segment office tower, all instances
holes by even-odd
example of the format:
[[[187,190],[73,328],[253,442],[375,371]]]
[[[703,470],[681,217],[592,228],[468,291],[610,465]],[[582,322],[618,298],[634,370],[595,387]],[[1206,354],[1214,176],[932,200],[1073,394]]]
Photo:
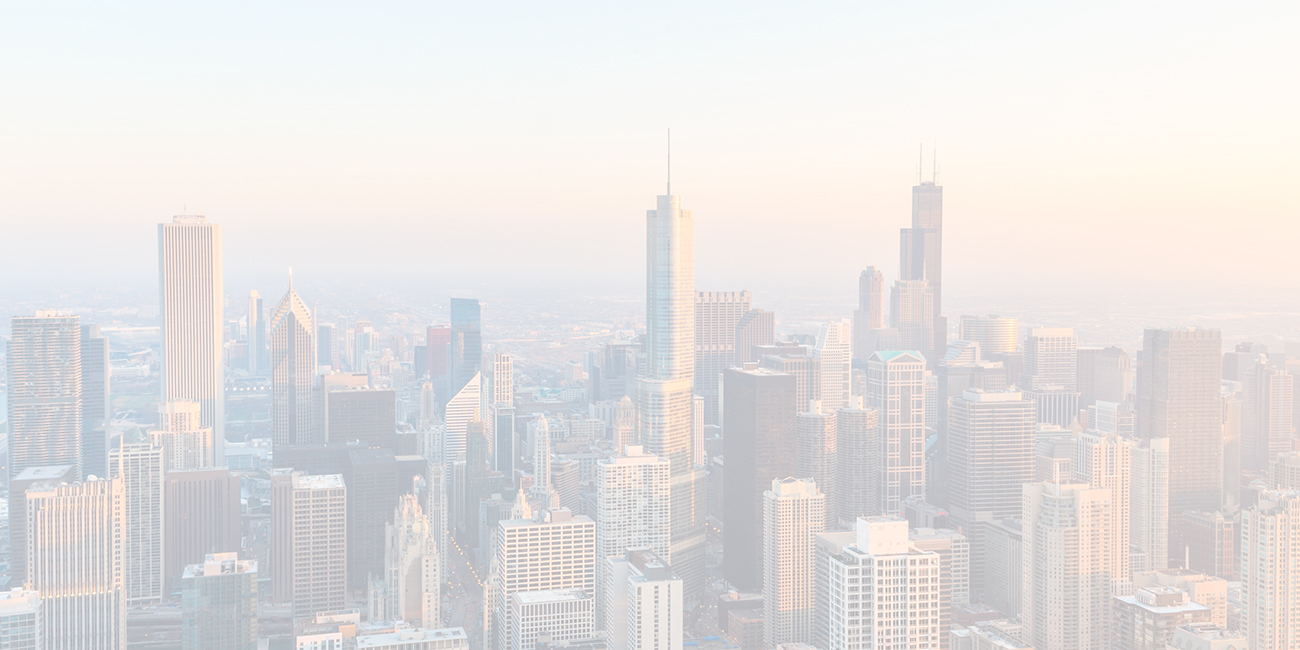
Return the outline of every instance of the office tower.
[[[1181,515],[1181,527],[1186,536],[1184,558],[1170,558],[1180,563],[1186,560],[1187,568],[1231,581],[1238,579],[1239,561],[1237,549],[1239,545],[1238,530],[1232,517],[1225,518],[1221,512],[1186,512]]]
[[[1240,501],[1242,466],[1241,450],[1244,391],[1240,382],[1223,380],[1221,390],[1223,409],[1222,419],[1223,425],[1223,453],[1222,506],[1227,507],[1239,506]]]
[[[1146,570],[1159,570],[1168,567],[1168,535],[1170,519],[1168,507],[1169,445],[1166,438],[1136,440],[1132,446],[1130,530],[1130,542],[1134,548],[1140,550],[1147,558]]]
[[[1111,605],[1115,544],[1113,538],[1112,490],[1067,483],[1033,483],[1022,486],[1024,497],[1022,519],[1023,548],[1021,618],[1025,626],[1024,641],[1042,649],[1107,650],[1110,646]]]
[[[207,554],[204,562],[186,566],[181,583],[181,650],[203,650],[211,648],[234,650],[256,650],[258,646],[258,564],[256,560],[240,560],[237,552]]]
[[[515,407],[497,403],[493,408],[494,427],[496,439],[493,469],[505,476],[512,476],[515,469],[515,460],[518,454],[517,436],[515,432],[516,420]]]
[[[1236,345],[1233,351],[1224,352],[1222,356],[1222,379],[1228,381],[1237,381],[1245,383],[1253,372],[1253,368],[1259,361],[1261,357],[1269,357],[1267,345],[1251,342],[1244,342]]]
[[[900,281],[926,281],[932,292],[927,309],[933,316],[933,324],[930,329],[934,336],[934,340],[920,349],[932,351],[945,349],[946,345],[946,320],[942,316],[941,296],[942,278],[942,188],[933,182],[923,182],[913,188],[911,228],[902,229],[900,233]]]
[[[836,411],[837,464],[837,475],[840,479],[837,486],[838,514],[840,518],[851,522],[862,516],[873,516],[878,514],[880,505],[878,490],[879,485],[878,412],[874,409],[863,407],[863,397],[855,396],[849,408]]]
[[[1266,470],[1277,455],[1292,450],[1293,376],[1284,369],[1269,364],[1266,358],[1262,357],[1247,370],[1251,373],[1245,383],[1245,404],[1241,445],[1242,469],[1259,471]]]
[[[199,469],[213,467],[212,448],[212,428],[201,426],[201,408],[199,403],[194,401],[175,401],[163,403],[159,407],[159,430],[151,431],[149,435],[153,444],[163,449],[164,471]]]
[[[1275,490],[1300,491],[1300,452],[1290,451],[1278,455],[1270,461],[1268,475],[1268,488]]]
[[[853,650],[867,648],[906,650],[936,649],[941,647],[941,638],[947,634],[940,627],[940,558],[936,553],[923,551],[910,542],[907,521],[897,517],[867,517],[856,520],[856,543],[829,559],[829,587],[830,617],[828,650]]]
[[[723,573],[726,580],[741,591],[755,591],[761,588],[763,492],[771,487],[771,481],[794,475],[796,458],[789,451],[795,448],[795,380],[793,376],[765,369],[732,369],[724,371],[724,417],[723,456],[726,462],[723,486],[724,509],[721,514],[723,525]]]
[[[996,609],[1007,618],[1017,618],[1021,613],[1022,589],[1024,585],[1022,577],[1024,548],[1021,524],[1018,517],[988,523],[984,527],[984,584],[980,601]]]
[[[959,397],[952,399],[948,412],[950,417],[947,434],[948,487],[948,508],[954,526],[963,530],[969,538],[971,558],[971,581],[976,592],[983,588],[985,579],[985,527],[993,522],[1018,516],[1021,509],[1021,486],[1034,479],[1034,405],[1018,391],[990,392],[969,388]]]
[[[500,521],[496,530],[495,555],[496,579],[495,602],[489,603],[494,621],[506,622],[512,597],[517,593],[561,589],[578,589],[589,594],[595,591],[595,522],[584,516],[575,516],[566,509],[538,512],[530,519],[513,519]],[[496,649],[510,648],[508,624],[496,625]],[[544,565],[549,571],[539,571]]]
[[[1138,375],[1138,421],[1141,438],[1169,438],[1169,510],[1172,523],[1187,511],[1212,511],[1218,508],[1221,493],[1223,437],[1221,405],[1221,336],[1218,330],[1174,330],[1146,329]],[[1173,559],[1182,556],[1183,539],[1176,526],[1171,528],[1170,554]]]
[[[1081,346],[1077,349],[1076,362],[1076,387],[1079,394],[1080,403],[1085,406],[1091,405],[1096,399],[1096,375],[1097,361],[1103,348]]]
[[[735,348],[736,356],[733,365],[737,367],[742,367],[747,363],[759,361],[754,352],[754,347],[775,344],[775,316],[773,312],[759,309],[753,309],[742,316],[736,327],[735,342]]]
[[[1125,437],[1136,437],[1135,415],[1131,407],[1126,403],[1095,401],[1088,409],[1088,422],[1089,428],[1105,433],[1116,434]]]
[[[1112,625],[1113,643],[1109,646],[1114,650],[1165,650],[1177,628],[1187,624],[1208,622],[1210,618],[1210,608],[1200,603],[1192,602],[1186,592],[1175,588],[1159,586],[1138,589],[1133,596],[1117,596],[1114,601],[1114,611]]]
[[[445,433],[442,440],[443,445],[442,453],[444,461],[448,466],[466,451],[467,429],[470,422],[481,417],[480,413],[481,403],[481,375],[475,372],[458,390],[446,404],[444,415]]]
[[[277,446],[303,445],[325,441],[315,439],[313,417],[316,408],[313,402],[317,365],[315,334],[315,318],[310,308],[293,289],[293,277],[290,271],[288,290],[272,313],[269,326],[270,350],[270,373],[272,377],[272,416],[273,444]]]
[[[222,361],[223,283],[221,225],[206,222],[205,216],[175,216],[172,223],[158,225],[161,356],[161,402],[187,400],[200,402],[201,426],[213,429],[213,459],[216,464],[224,464],[224,370]]]
[[[604,591],[612,595],[604,604],[604,612],[596,612],[605,619],[611,649],[616,650],[671,650],[683,646],[683,604],[682,581],[671,570],[666,561],[647,548],[627,549],[623,554],[602,559],[603,571],[607,584]]]
[[[815,540],[817,534],[824,532],[826,519],[825,510],[826,498],[813,480],[787,478],[772,481],[770,489],[763,494],[763,548],[764,644],[771,649],[782,643],[801,642],[806,643],[812,640],[815,603],[814,583],[815,579]]]
[[[673,515],[671,556],[675,573],[682,577],[687,594],[693,594],[702,589],[704,580],[704,534],[703,530],[704,470],[694,464],[692,403],[695,351],[694,222],[690,212],[681,210],[679,196],[658,196],[656,209],[647,212],[647,310],[645,342],[646,369],[637,390],[640,439],[647,452],[666,458],[672,463]]]
[[[936,336],[934,331],[935,319],[933,311],[934,301],[934,291],[927,281],[919,280],[899,280],[894,284],[891,294],[891,328],[897,331],[899,348],[913,350],[927,360],[936,358],[934,343]],[[881,352],[882,348],[877,344],[875,348],[876,352]]]
[[[821,401],[822,391],[821,384],[822,380],[821,359],[803,354],[782,354],[778,355],[764,354],[758,363],[761,367],[792,375],[796,378],[795,408],[797,413],[805,412],[812,401]],[[756,346],[758,350],[765,353],[775,348],[790,347],[794,346]],[[799,345],[800,350],[806,349]]]
[[[869,361],[867,406],[876,410],[880,419],[879,440],[879,494],[882,513],[897,514],[902,511],[902,502],[913,496],[924,498],[925,478],[925,444],[926,440],[924,374],[926,360],[920,353],[908,351],[875,352]]]
[[[813,619],[813,634],[810,644],[819,648],[827,648],[829,640],[828,634],[831,619],[830,584],[830,558],[840,555],[848,547],[856,543],[856,533],[853,529],[842,531],[824,532],[815,536],[814,547],[814,579],[813,592],[815,596],[815,605]]]
[[[455,394],[482,370],[483,348],[481,330],[481,309],[478,299],[450,298],[451,327],[448,354],[448,373],[451,379],[448,394]]]
[[[508,650],[534,650],[540,638],[553,642],[589,638],[594,634],[594,601],[589,592],[578,589],[558,589],[514,593],[510,601],[508,617],[506,621]]]
[[[1167,587],[1185,592],[1192,602],[1198,603],[1209,608],[1209,621],[1220,627],[1228,627],[1228,582],[1221,578],[1209,576],[1199,572],[1187,569],[1173,569],[1134,574],[1135,588]]]
[[[1078,345],[1077,338],[1072,328],[1032,328],[1025,339],[1024,356],[1024,364],[1020,381],[1020,387],[1025,390],[1037,390],[1049,387],[1058,387],[1069,393],[1077,392],[1077,355]]]
[[[601,570],[607,557],[622,557],[629,548],[647,548],[665,562],[671,562],[670,515],[670,463],[665,459],[645,453],[641,446],[631,445],[622,455],[596,461],[596,481],[597,565]],[[610,630],[605,619],[604,606],[612,595],[605,590],[604,580],[597,580],[598,629]]]
[[[1049,386],[1044,388],[1034,389],[1026,389],[1024,395],[1036,405],[1036,422],[1051,424],[1065,428],[1071,427],[1078,419],[1080,411],[1079,393],[1070,391],[1058,386]]]
[[[163,449],[146,440],[128,440],[129,436],[124,436],[119,447],[111,452],[109,458],[110,476],[121,481],[124,500],[124,580],[128,604],[133,606],[160,603],[166,589],[164,582],[164,536],[165,526]]]
[[[865,363],[867,359],[862,353],[869,348],[868,336],[870,331],[885,328],[883,307],[884,285],[883,273],[872,266],[860,272],[859,281],[858,306],[853,315],[853,337],[852,342],[853,358]]]
[[[816,346],[813,353],[819,360],[821,368],[821,384],[820,400],[827,411],[834,411],[848,406],[851,393],[851,322],[847,319],[823,324],[818,333]],[[801,410],[805,405],[800,405]]]
[[[250,376],[264,375],[268,369],[267,350],[268,343],[263,301],[257,290],[250,290],[248,301],[248,311],[246,319],[247,335],[247,368]]]
[[[66,464],[75,465],[78,477],[83,475],[81,461],[82,433],[82,369],[81,330],[78,316],[43,310],[30,317],[12,317],[12,336],[7,354],[8,390],[7,401],[9,429],[8,438],[9,477],[16,477],[27,468]]]
[[[309,475],[296,472],[290,475],[273,475],[272,488],[271,540],[272,585],[279,590],[274,597],[277,602],[292,602],[292,616],[296,619],[310,616],[316,613],[338,610],[344,608],[348,571],[348,490],[341,475]]]
[[[1018,318],[1006,318],[995,315],[984,316],[962,315],[959,325],[959,340],[978,343],[983,354],[988,357],[997,354],[1016,351],[1018,346]]]
[[[395,443],[396,431],[396,394],[395,390],[363,387],[343,390],[329,390],[324,393],[326,404],[326,441],[333,443],[348,443],[359,440],[363,447],[392,449]]]
[[[187,566],[203,562],[208,554],[234,552],[241,548],[241,479],[225,468],[167,471],[165,476],[163,521],[164,525],[164,584],[170,586],[182,573]]]
[[[485,424],[481,419],[476,418],[467,425],[467,444],[465,456],[465,479],[464,490],[458,503],[457,524],[467,545],[475,549],[479,544],[477,519],[479,514],[481,500],[491,497],[493,486],[489,455],[489,440]]]
[[[369,363],[371,359],[377,352],[377,336],[370,321],[366,320],[358,320],[352,334],[352,350],[350,371],[364,373],[369,373]]]
[[[437,396],[439,406],[443,406],[452,394],[449,370],[449,359],[451,336],[451,326],[443,325],[441,326],[429,326],[426,330],[426,355],[425,370]]]
[[[966,536],[954,529],[912,528],[909,534],[909,542],[921,551],[935,553],[939,558],[939,609],[940,649],[949,648],[948,632],[951,628],[952,606],[970,604],[970,573],[971,563],[969,542]]]
[[[1113,594],[1118,595],[1128,593],[1124,585],[1130,581],[1131,573],[1129,563],[1133,453],[1134,441],[1111,435],[1099,435],[1094,432],[1077,434],[1073,439],[1074,445],[1072,456],[1073,483],[1089,484],[1092,489],[1107,489],[1111,491],[1110,523],[1111,563],[1108,571],[1115,586]]]
[[[317,359],[318,367],[336,371],[340,369],[340,359],[336,352],[339,335],[338,328],[332,323],[322,323],[318,321],[316,333],[317,349]]]
[[[42,596],[45,647],[51,649],[126,650],[126,592],[123,582],[125,520],[122,479],[100,479],[68,484],[44,483],[30,487],[26,493],[26,509],[29,526],[26,550],[28,571],[27,584]]]
[[[26,492],[28,488],[44,484],[57,485],[76,481],[78,477],[75,464],[53,466],[29,467],[9,480],[8,503],[8,516],[11,557],[9,574],[13,584],[22,584],[27,576],[27,537],[28,523],[26,505]]]
[[[386,525],[382,573],[371,574],[368,595],[369,621],[392,621],[401,620],[420,627],[432,628],[441,627],[440,606],[440,564],[436,538],[416,496],[412,494],[403,494],[394,510],[391,523]]]
[[[636,431],[636,413],[635,406],[630,398],[624,395],[619,401],[616,407],[615,424],[612,430],[614,436],[615,450],[624,450],[628,445],[635,444],[637,440]]]
[[[1280,650],[1300,647],[1300,610],[1295,607],[1300,571],[1295,562],[1296,547],[1300,542],[1300,492],[1267,491],[1261,494],[1258,506],[1241,511],[1241,591],[1246,607],[1246,619],[1239,624],[1246,629],[1249,646],[1252,650]]]
[[[16,587],[8,591],[0,592],[0,646],[12,650],[42,650],[46,647],[44,635],[44,608],[39,592]]]
[[[825,498],[825,528],[833,528],[838,522],[838,478],[839,460],[838,456],[836,412],[823,412],[820,403],[814,401],[808,412],[797,415],[795,429],[796,451],[795,475],[813,480]],[[846,477],[847,482],[857,477]]]
[[[726,368],[735,366],[737,326],[751,309],[752,295],[749,291],[732,292],[697,292],[695,306],[695,346],[694,388],[695,394],[704,397],[704,423],[710,425],[717,425],[719,420],[720,375]]]
[[[358,449],[348,451],[342,479],[346,489],[346,516],[347,574],[348,588],[354,591],[365,590],[369,575],[379,575],[384,567],[385,529],[398,502],[399,489],[396,459],[390,449]]]
[[[551,467],[552,449],[549,424],[544,414],[539,414],[537,418],[528,424],[528,432],[533,452],[533,482],[530,491],[530,497],[541,500],[544,507],[548,507],[551,502],[551,494],[553,490],[551,478]]]
[[[100,335],[100,327],[96,324],[83,324],[81,328],[82,439],[81,444],[82,469],[83,475],[105,476],[107,472],[108,424],[112,416],[112,408],[110,396],[110,362],[109,339]]]
[[[1113,346],[1104,348],[1095,356],[1093,373],[1094,377],[1094,396],[1097,401],[1102,401],[1119,403],[1128,401],[1128,395],[1132,387],[1132,362],[1130,356],[1122,349]]]

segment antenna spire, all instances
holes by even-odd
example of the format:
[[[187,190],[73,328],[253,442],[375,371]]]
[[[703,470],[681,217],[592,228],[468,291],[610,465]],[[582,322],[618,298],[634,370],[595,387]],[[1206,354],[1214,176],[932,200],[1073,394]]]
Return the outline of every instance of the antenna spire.
[[[671,197],[671,130],[670,127],[667,131],[667,194]]]
[[[918,186],[922,181],[922,175],[923,153],[923,142],[918,147]]]
[[[932,183],[937,185],[937,138],[936,138],[933,145],[932,152],[932,163],[933,167],[932,172]]]
[[[292,293],[293,287],[293,274],[291,265],[288,269],[289,283],[289,289]]]

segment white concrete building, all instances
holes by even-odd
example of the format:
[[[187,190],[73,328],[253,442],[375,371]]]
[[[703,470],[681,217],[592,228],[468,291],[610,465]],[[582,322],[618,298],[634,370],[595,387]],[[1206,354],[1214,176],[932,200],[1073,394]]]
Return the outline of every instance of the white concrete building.
[[[178,400],[165,403],[159,406],[159,429],[149,434],[154,444],[163,448],[164,471],[202,469],[214,467],[213,455],[212,428],[201,426],[201,408],[199,402],[187,400]]]
[[[1168,567],[1169,499],[1169,440],[1165,438],[1136,440],[1132,448],[1130,527],[1130,542],[1134,548],[1139,549],[1147,559],[1143,570],[1159,570]]]
[[[593,594],[595,586],[596,523],[586,516],[575,516],[566,508],[537,512],[529,519],[502,520],[498,523],[496,534],[493,585],[495,593],[491,604],[497,650],[508,650],[513,637],[507,624],[514,594],[522,592],[557,590],[580,590],[586,594]]]
[[[1087,432],[1075,436],[1072,457],[1073,479],[1074,483],[1087,483],[1093,488],[1109,489],[1112,495],[1109,512],[1110,548],[1109,556],[1111,564],[1108,570],[1112,581],[1112,595],[1132,595],[1131,570],[1129,559],[1131,491],[1132,487],[1133,441],[1115,435]]]
[[[885,514],[901,514],[903,501],[913,496],[924,497],[926,481],[925,452],[926,431],[925,412],[925,359],[920,353],[912,351],[882,351],[874,353],[868,363],[868,391],[866,406],[876,410],[879,418],[878,467],[880,511]]]
[[[812,479],[773,479],[772,488],[763,494],[763,558],[764,642],[766,647],[792,642],[812,642],[815,613],[815,537],[825,529],[825,497]]]
[[[796,456],[795,475],[813,481],[825,498],[826,528],[833,528],[838,522],[838,474],[840,459],[838,454],[837,418],[835,412],[823,412],[822,403],[814,400],[807,407],[807,411],[797,414],[795,424]],[[866,477],[847,476],[846,481],[859,480]]]
[[[1246,605],[1246,618],[1241,626],[1245,629],[1251,650],[1282,650],[1300,647],[1300,609],[1294,605],[1300,601],[1300,570],[1295,561],[1300,542],[1300,492],[1273,491],[1261,494],[1258,505],[1241,512],[1241,542],[1240,557],[1242,592]]]
[[[823,324],[818,332],[815,348],[811,351],[814,356],[820,359],[821,381],[821,404],[827,413],[850,406],[851,393],[852,349],[852,325],[848,318]],[[801,404],[797,406],[802,410],[807,405]]]
[[[10,650],[42,650],[46,649],[44,633],[43,604],[38,592],[17,587],[5,592],[0,592],[0,646]]]
[[[123,438],[118,449],[112,450],[109,456],[110,477],[122,480],[125,502],[124,580],[128,604],[132,606],[161,603],[168,589],[164,582],[164,466],[163,449],[148,441],[128,441]]]
[[[596,464],[596,529],[598,573],[603,574],[606,558],[621,558],[631,548],[649,548],[664,562],[670,562],[671,542],[670,463],[665,459],[646,453],[641,446],[630,445],[623,455],[600,460]],[[605,605],[611,596],[601,575],[597,582],[597,629],[606,630]]]
[[[940,559],[937,553],[922,551],[908,541],[908,522],[898,517],[860,517],[857,522],[857,542],[829,560],[829,591],[830,612],[828,650],[933,650],[941,647],[941,600]]]
[[[385,570],[383,576],[371,576],[371,586],[369,590],[369,620],[401,620],[413,625],[430,627],[441,624],[440,609],[440,564],[438,552],[438,539],[416,496],[409,493],[400,497],[392,522],[386,526],[385,547]]]
[[[517,592],[510,597],[510,608],[506,627],[509,643],[506,650],[533,650],[540,636],[545,635],[552,641],[560,641],[590,638],[594,632],[594,600],[589,593],[580,589],[549,590]]]

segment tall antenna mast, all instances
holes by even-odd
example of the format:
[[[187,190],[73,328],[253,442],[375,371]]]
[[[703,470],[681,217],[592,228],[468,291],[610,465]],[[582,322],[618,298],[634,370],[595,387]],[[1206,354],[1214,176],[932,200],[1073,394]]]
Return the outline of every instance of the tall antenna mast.
[[[671,129],[669,128],[667,132],[667,194],[671,197]]]
[[[918,186],[922,181],[922,174],[923,152],[923,142],[918,147]]]
[[[937,184],[937,138],[936,138],[933,145],[932,152],[932,163],[933,167],[932,174],[932,183]]]

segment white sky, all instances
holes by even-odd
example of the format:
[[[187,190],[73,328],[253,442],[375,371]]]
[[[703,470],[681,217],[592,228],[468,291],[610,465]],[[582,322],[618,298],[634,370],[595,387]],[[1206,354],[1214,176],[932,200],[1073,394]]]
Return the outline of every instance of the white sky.
[[[156,224],[187,207],[225,225],[227,284],[280,278],[290,264],[298,277],[406,277],[438,286],[545,285],[643,291],[644,214],[664,188],[664,132],[673,128],[673,187],[697,219],[698,288],[852,294],[860,267],[874,263],[896,277],[898,229],[907,225],[919,143],[936,144],[946,198],[945,292],[1133,291],[1135,287],[1295,289],[1299,213],[1300,13],[1296,3],[926,3],[540,3],[13,3],[0,18],[0,285],[71,281],[88,274],[149,286],[156,280]]]

